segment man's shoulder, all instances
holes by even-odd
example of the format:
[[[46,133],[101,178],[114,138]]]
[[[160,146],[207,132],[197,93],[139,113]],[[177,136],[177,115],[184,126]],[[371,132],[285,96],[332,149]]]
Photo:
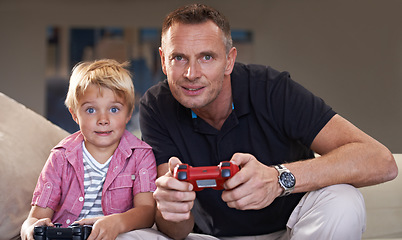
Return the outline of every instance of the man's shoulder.
[[[282,72],[275,69],[271,67],[266,65],[256,64],[245,64],[236,62],[235,65],[231,76],[232,76],[233,79],[237,79],[241,78],[244,79],[245,77],[251,81],[257,81],[261,80],[263,81],[280,79],[284,76],[288,76],[290,74],[287,72]]]
[[[162,94],[172,95],[171,94],[169,87],[168,82],[165,78],[165,80],[161,81],[156,84],[152,86],[145,92],[144,96],[158,96]]]
[[[167,80],[164,80],[149,88],[141,98],[140,101],[141,104],[146,105],[162,102],[166,103],[170,101],[173,101],[173,97],[168,84]]]

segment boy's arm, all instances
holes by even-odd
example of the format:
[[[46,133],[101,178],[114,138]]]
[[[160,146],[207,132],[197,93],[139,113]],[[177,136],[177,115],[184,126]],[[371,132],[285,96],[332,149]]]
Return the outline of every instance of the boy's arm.
[[[50,208],[44,208],[37,206],[32,206],[31,210],[27,218],[21,227],[21,232],[20,230],[21,238],[23,240],[33,240],[34,228],[36,226],[53,226],[53,222],[52,224],[51,219],[53,217],[54,211]]]
[[[155,209],[155,202],[152,196],[152,192],[143,192],[135,195],[134,198],[134,205],[135,207],[123,213],[114,214],[102,217],[95,218],[83,219],[76,222],[82,225],[87,224],[93,225],[91,233],[88,239],[89,240],[97,238],[111,239],[115,239],[119,234],[131,231],[137,229],[147,228],[151,227],[154,223]]]

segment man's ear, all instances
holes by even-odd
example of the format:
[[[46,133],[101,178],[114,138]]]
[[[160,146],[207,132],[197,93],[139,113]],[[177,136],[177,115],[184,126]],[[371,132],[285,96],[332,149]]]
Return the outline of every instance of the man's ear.
[[[225,69],[225,75],[229,75],[232,73],[232,69],[233,70],[237,55],[237,49],[234,47],[232,47],[227,55],[227,63]]]
[[[79,124],[77,115],[75,113],[70,107],[69,110],[69,111],[74,121],[78,124]]]
[[[161,64],[163,73],[166,75],[167,75],[165,61],[164,53],[163,52],[162,47],[159,47],[159,52],[161,60]]]

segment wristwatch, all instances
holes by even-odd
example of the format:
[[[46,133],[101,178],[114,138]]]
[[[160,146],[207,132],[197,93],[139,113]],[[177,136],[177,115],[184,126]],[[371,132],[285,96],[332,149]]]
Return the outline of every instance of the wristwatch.
[[[277,171],[279,172],[278,179],[280,185],[284,190],[280,196],[278,197],[286,196],[290,194],[294,189],[296,181],[295,177],[284,165],[280,164],[274,166]]]

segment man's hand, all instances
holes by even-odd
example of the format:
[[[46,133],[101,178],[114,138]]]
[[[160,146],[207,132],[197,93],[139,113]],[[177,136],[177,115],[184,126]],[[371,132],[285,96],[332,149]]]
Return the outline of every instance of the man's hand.
[[[166,174],[160,177],[156,180],[156,184],[157,188],[153,195],[156,201],[158,210],[159,210],[163,218],[166,220],[174,222],[179,222],[190,219],[190,212],[193,207],[196,195],[193,189],[192,184],[178,180],[173,177],[173,172],[176,165],[181,163],[179,159],[173,156],[169,161],[169,169]]]
[[[271,204],[275,198],[279,196],[283,190],[281,188],[278,182],[278,173],[276,169],[267,166],[258,161],[253,155],[240,153],[237,153],[232,156],[231,162],[241,167],[241,170],[230,179],[225,182],[225,190],[222,195],[222,199],[226,202],[229,207],[238,209],[240,210],[261,209]]]

